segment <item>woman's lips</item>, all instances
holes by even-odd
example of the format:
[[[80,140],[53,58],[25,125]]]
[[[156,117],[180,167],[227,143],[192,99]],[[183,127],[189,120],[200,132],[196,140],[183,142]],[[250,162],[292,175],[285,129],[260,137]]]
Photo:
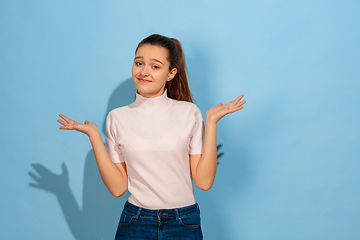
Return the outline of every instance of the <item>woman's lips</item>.
[[[138,80],[142,83],[150,83],[152,81],[144,79],[140,79]]]

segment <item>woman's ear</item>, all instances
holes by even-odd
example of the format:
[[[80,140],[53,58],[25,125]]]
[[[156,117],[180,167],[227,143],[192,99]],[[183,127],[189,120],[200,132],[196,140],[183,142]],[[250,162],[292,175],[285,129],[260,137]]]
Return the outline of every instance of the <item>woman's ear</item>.
[[[167,81],[171,81],[175,76],[177,73],[177,68],[173,68],[169,73],[168,76]]]

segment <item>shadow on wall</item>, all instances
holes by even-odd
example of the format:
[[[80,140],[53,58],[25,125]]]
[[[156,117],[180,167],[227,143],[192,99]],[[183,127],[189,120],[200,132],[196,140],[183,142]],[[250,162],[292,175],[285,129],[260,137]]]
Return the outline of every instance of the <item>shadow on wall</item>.
[[[102,181],[97,167],[95,158],[92,150],[90,150],[87,155],[84,168],[83,199],[82,208],[77,202],[69,185],[70,180],[66,163],[62,163],[62,175],[57,175],[52,172],[42,164],[31,164],[35,171],[28,173],[36,183],[30,183],[31,187],[47,191],[56,195],[68,225],[74,237],[78,240],[87,240],[114,239],[121,211],[129,195],[128,192],[123,196],[118,199],[112,196],[108,191]],[[110,97],[107,110],[106,115],[113,109],[130,104],[134,101],[136,89],[130,77],[118,87]],[[217,212],[216,203],[217,199],[215,199],[207,193],[200,193],[200,190],[194,190],[198,192],[195,197],[204,203],[203,207],[207,209],[213,209],[206,216],[205,224],[210,227],[216,224],[217,228],[213,229],[209,233],[216,236],[224,236],[223,228],[219,222],[219,213]],[[218,161],[223,155],[220,149],[222,145],[218,145]],[[101,130],[105,133],[106,117]]]
[[[97,167],[95,158],[92,149],[87,155],[85,162],[84,171],[83,197],[82,208],[79,206],[69,185],[69,177],[67,167],[65,163],[62,164],[62,175],[57,175],[41,164],[31,164],[35,170],[36,174],[32,172],[28,173],[36,183],[30,183],[30,186],[38,189],[42,189],[56,195],[60,206],[62,210],[68,225],[74,237],[78,240],[87,240],[114,239],[120,214],[129,194],[126,191],[125,195],[118,199],[112,196],[108,191],[102,181]],[[108,107],[106,114],[113,109],[127,105],[134,101],[136,89],[130,77],[124,82],[114,91],[109,100]],[[105,116],[102,131],[105,132],[105,128],[106,116]]]

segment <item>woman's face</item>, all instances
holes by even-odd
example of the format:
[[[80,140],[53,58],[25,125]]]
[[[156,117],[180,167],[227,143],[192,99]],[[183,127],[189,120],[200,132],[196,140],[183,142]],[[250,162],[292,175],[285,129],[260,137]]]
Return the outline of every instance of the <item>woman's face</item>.
[[[135,55],[134,63],[132,69],[132,77],[138,92],[141,95],[148,98],[152,98],[160,96],[164,93],[165,85],[167,81],[171,81],[177,73],[176,67],[169,71],[170,63],[167,59],[168,55],[168,51],[165,48],[148,44],[142,44],[138,49]]]

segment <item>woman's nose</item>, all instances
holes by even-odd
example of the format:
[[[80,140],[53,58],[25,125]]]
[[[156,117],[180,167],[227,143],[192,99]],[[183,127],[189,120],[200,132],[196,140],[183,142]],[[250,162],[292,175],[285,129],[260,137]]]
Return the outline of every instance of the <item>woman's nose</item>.
[[[144,66],[140,72],[140,73],[142,76],[146,76],[150,74],[149,73],[146,67]]]

